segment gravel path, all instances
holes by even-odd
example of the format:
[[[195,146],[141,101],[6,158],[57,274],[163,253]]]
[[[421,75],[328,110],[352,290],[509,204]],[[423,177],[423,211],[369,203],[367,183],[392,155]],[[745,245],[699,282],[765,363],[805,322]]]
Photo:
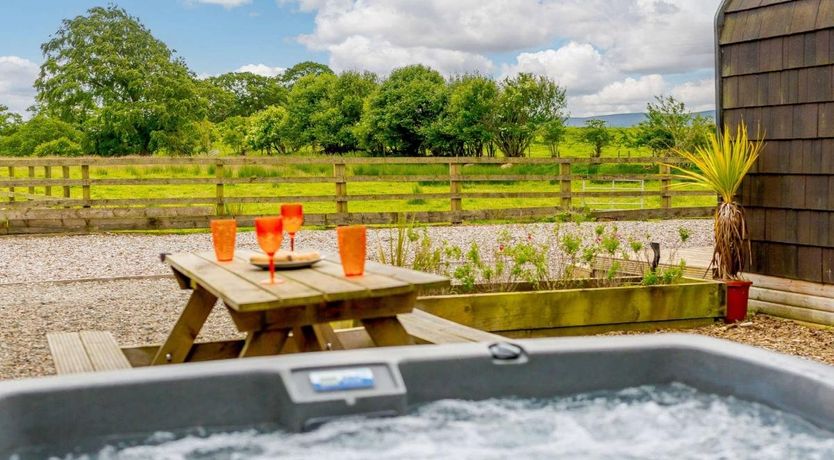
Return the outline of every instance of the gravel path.
[[[165,252],[207,251],[211,248],[210,235],[206,233],[179,235],[106,234],[55,236],[0,237],[0,284],[157,275],[171,274],[169,268],[159,261],[159,254]],[[458,246],[465,250],[474,242],[487,251],[494,250],[499,232],[506,230],[516,239],[528,239],[543,242],[554,233],[555,224],[491,225],[432,227],[427,229],[434,241],[445,241],[452,246]],[[646,222],[621,222],[605,224],[610,227],[617,226],[618,232],[624,239],[631,238],[647,241],[649,235],[663,247],[678,244],[678,228],[684,227],[690,230],[692,236],[683,247],[696,247],[712,245],[712,224],[709,219]],[[299,248],[315,248],[323,252],[337,253],[335,230],[306,230],[298,233],[296,243]],[[369,230],[369,257],[375,258],[378,238],[391,238],[391,229]],[[563,224],[586,239],[592,238],[597,223]],[[257,246],[253,232],[240,232],[237,241],[238,247],[256,250]]]
[[[170,276],[170,269],[157,258],[161,252],[204,251],[211,247],[209,233],[178,235],[112,234],[12,237],[0,237],[0,379],[52,374],[54,369],[45,338],[46,331],[109,330],[121,345],[161,343],[188,298],[188,291],[181,291]],[[475,241],[484,249],[494,248],[498,233],[507,229],[516,239],[544,241],[554,232],[554,224],[531,224],[527,225],[500,225],[433,227],[428,229],[432,239],[467,248]],[[648,222],[618,222],[618,233],[643,240],[648,233],[664,245],[676,242],[679,227],[688,227],[692,234],[688,246],[710,245],[711,223],[707,220]],[[236,338],[237,334],[223,309],[216,309],[197,341],[206,341]],[[316,248],[326,252],[337,253],[335,232],[309,230],[298,233],[298,247]],[[257,249],[254,233],[239,233],[238,247]],[[391,230],[370,230],[368,248],[375,248],[377,239],[392,237]],[[590,239],[597,224],[585,223],[572,229]],[[124,279],[118,277],[142,277]]]
[[[148,279],[59,283],[39,283],[35,286],[8,285],[0,286],[0,349],[0,379],[54,374],[55,370],[48,350],[45,333],[51,331],[110,330],[120,345],[136,345],[162,342],[188,299],[189,291],[180,290],[173,278],[167,278]],[[198,340],[205,341],[238,338],[236,331],[224,310],[218,308],[211,314]]]

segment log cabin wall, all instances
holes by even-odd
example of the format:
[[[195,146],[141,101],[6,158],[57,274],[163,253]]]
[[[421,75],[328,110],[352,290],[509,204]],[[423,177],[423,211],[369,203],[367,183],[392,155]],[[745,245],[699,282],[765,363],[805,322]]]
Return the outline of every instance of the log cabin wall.
[[[748,124],[752,137],[758,125],[765,134],[766,145],[757,164],[742,186],[741,200],[746,209],[751,235],[753,256],[750,269],[753,273],[832,284],[834,278],[834,0],[724,0],[716,16],[717,122],[732,127],[742,120]]]

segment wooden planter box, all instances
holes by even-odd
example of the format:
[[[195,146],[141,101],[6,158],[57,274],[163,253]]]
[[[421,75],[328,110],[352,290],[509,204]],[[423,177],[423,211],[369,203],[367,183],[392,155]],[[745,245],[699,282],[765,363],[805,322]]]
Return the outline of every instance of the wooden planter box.
[[[427,296],[418,298],[417,308],[463,325],[509,337],[519,338],[595,334],[613,331],[695,327],[710,324],[725,314],[725,284],[710,280],[684,278],[683,282],[674,285],[606,287],[588,287],[542,291],[488,293],[476,294]]]

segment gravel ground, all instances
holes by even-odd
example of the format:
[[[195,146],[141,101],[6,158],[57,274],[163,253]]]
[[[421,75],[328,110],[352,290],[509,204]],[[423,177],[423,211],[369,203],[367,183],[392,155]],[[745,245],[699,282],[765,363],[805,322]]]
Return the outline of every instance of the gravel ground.
[[[762,315],[753,315],[744,322],[731,325],[727,325],[720,323],[684,331],[678,330],[660,330],[655,333],[678,332],[695,333],[729,340],[759,347],[778,352],[795,355],[803,358],[815,360],[834,365],[834,328],[821,326],[814,327],[808,326],[789,320]],[[611,333],[605,335],[621,335],[625,333]],[[631,332],[625,334],[638,334],[641,332]]]
[[[179,235],[113,234],[95,234],[89,235],[0,237],[0,284],[158,275],[170,274],[168,267],[159,261],[159,254],[165,252],[207,251],[211,248],[210,235],[206,233]],[[495,248],[497,235],[503,230],[508,230],[515,239],[529,239],[544,242],[553,234],[555,224],[511,225],[491,225],[431,227],[427,230],[434,241],[445,241],[450,245],[467,249],[474,242],[487,251]],[[692,236],[683,247],[695,247],[712,245],[712,222],[706,219],[645,222],[618,222],[609,226],[617,225],[618,233],[624,238],[647,240],[647,235],[665,247],[678,244],[678,229],[684,227],[690,230]],[[312,248],[329,253],[337,253],[335,230],[303,230],[297,234],[296,245],[300,248]],[[369,230],[369,257],[375,257],[378,238],[390,238],[391,230]],[[239,248],[258,249],[253,232],[240,232],[237,243]],[[592,236],[596,223],[564,224],[587,239]]]
[[[45,333],[51,331],[105,330],[112,332],[120,345],[136,345],[162,342],[188,299],[189,291],[180,290],[173,278],[167,278],[59,283],[40,283],[33,285],[0,285],[0,351],[0,379],[54,374],[55,370],[48,350]],[[197,340],[206,341],[238,338],[233,325],[222,308],[215,308]]]
[[[208,234],[169,235],[98,234],[74,236],[0,237],[0,337],[0,379],[28,377],[55,373],[45,340],[46,331],[110,330],[121,345],[161,343],[187,299],[188,291],[181,291],[157,257],[160,252],[196,251],[211,248]],[[834,330],[811,328],[796,323],[763,316],[756,316],[741,326],[729,327],[719,324],[687,331],[737,341],[834,364]],[[434,227],[429,230],[434,238],[447,240],[450,244],[467,247],[474,241],[487,248],[493,247],[498,231],[507,229],[516,237],[543,240],[553,232],[553,224],[530,225]],[[693,232],[686,246],[696,247],[710,244],[711,222],[707,220],[653,222],[618,222],[618,233],[643,240],[647,233],[663,245],[672,244],[677,240],[677,229],[683,225]],[[216,309],[204,328],[199,341],[219,340],[239,337],[222,309]],[[336,252],[335,231],[310,231],[299,233],[298,245],[302,247],[313,247],[329,252]],[[253,233],[241,233],[238,247],[256,248]],[[582,224],[579,231],[590,238],[595,224]],[[386,230],[370,232],[371,248],[376,237],[389,235]],[[105,279],[136,276],[145,278],[121,279]]]

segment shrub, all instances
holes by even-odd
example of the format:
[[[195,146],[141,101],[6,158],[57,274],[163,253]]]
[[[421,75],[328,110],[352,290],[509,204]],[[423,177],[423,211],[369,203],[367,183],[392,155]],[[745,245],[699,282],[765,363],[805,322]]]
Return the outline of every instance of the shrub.
[[[82,150],[79,144],[65,137],[62,137],[57,139],[39,144],[34,150],[33,154],[40,157],[47,156],[62,156],[69,157],[82,155]]]
[[[0,149],[5,153],[17,156],[44,155],[51,154],[69,156],[82,154],[80,144],[84,136],[77,129],[68,123],[55,119],[40,115],[24,123],[12,134],[4,137]],[[35,150],[43,144],[47,144],[54,141],[61,141],[61,144],[55,144],[42,148],[39,153]],[[55,153],[47,151],[51,148],[56,149]]]

